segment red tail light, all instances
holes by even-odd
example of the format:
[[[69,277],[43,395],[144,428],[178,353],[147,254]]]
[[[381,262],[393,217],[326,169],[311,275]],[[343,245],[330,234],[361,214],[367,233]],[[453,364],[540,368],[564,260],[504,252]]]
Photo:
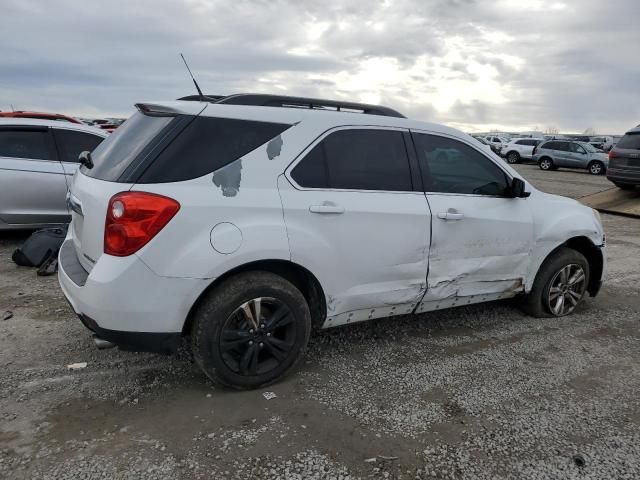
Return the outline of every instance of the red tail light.
[[[613,150],[610,150],[608,154],[608,157],[610,160],[619,156],[618,153]]]
[[[127,256],[133,254],[149,242],[158,232],[164,228],[180,209],[180,204],[176,201],[167,197],[151,193],[135,192],[124,192],[114,195],[109,202],[106,219],[104,241],[104,252],[109,255],[120,256]]]

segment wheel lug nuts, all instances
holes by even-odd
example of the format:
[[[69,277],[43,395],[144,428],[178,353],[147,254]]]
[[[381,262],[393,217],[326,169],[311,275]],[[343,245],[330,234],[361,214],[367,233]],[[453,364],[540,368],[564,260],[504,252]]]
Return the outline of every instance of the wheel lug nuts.
[[[261,342],[259,344],[260,349],[261,348],[265,345]]]
[[[260,328],[264,328],[265,326],[265,324],[261,324],[260,327]]]
[[[253,345],[253,341],[250,340],[248,343],[249,345]]]
[[[250,333],[254,333],[254,329],[250,329],[249,332]]]
[[[268,334],[267,332],[267,336],[270,337],[271,335],[270,331]]]

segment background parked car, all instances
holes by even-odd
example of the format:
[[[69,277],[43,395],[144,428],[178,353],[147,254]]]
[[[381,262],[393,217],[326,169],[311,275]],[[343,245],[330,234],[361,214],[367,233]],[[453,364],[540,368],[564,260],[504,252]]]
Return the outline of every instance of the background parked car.
[[[605,152],[610,151],[613,146],[613,137],[609,136],[595,136],[591,137],[589,142],[594,148],[599,149]]]
[[[591,174],[600,175],[605,173],[609,163],[607,154],[597,151],[593,146],[586,142],[554,140],[544,142],[535,147],[533,153],[533,160],[537,162],[541,170],[556,170],[561,167],[570,168],[587,169]]]
[[[531,159],[534,147],[544,141],[543,139],[523,138],[515,138],[502,147],[501,155],[505,157],[508,163],[513,164],[519,163],[524,159]]]
[[[640,126],[632,129],[625,134],[618,142],[609,153],[609,168],[607,171],[607,178],[620,188],[625,189],[629,189],[640,185]]]
[[[487,140],[483,137],[477,136],[473,136],[473,139],[474,138],[480,142],[484,147],[489,149],[494,153],[499,154],[500,152],[500,147],[497,145],[495,145]]]
[[[22,111],[13,111],[11,112],[0,112],[0,118],[28,118],[46,120],[60,121],[64,121],[76,124],[83,124],[79,119],[62,114],[42,112]]]
[[[490,135],[484,137],[490,144],[494,145],[497,149],[497,153],[500,154],[500,152],[505,144],[509,142],[507,138],[494,135]]]
[[[17,118],[0,118],[0,229],[31,228],[40,228],[47,225],[68,223],[71,217],[66,204],[66,196],[68,184],[79,165],[77,156],[83,151],[92,150],[107,136],[107,132],[80,124],[47,120],[40,120]]]

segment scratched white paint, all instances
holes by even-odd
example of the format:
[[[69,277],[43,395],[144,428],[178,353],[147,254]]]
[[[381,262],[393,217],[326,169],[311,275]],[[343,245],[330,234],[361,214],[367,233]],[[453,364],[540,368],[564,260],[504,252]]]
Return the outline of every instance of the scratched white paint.
[[[203,108],[202,115],[293,124],[274,143],[269,142],[239,159],[232,168],[188,181],[162,184],[128,185],[100,181],[77,174],[70,191],[86,207],[83,219],[75,218],[69,233],[80,257],[85,254],[96,264],[81,260],[91,272],[85,288],[74,287],[63,271],[60,275],[61,284],[74,305],[82,305],[102,327],[146,331],[180,331],[193,303],[212,281],[232,269],[256,260],[277,259],[299,264],[316,276],[325,294],[327,312],[326,327],[387,316],[433,310],[508,297],[530,289],[540,264],[551,251],[572,237],[583,236],[599,247],[603,243],[603,229],[591,210],[574,201],[540,192],[527,183],[531,197],[514,199],[482,196],[413,192],[400,193],[299,188],[289,175],[291,169],[330,129],[366,127],[417,130],[453,137],[477,149],[512,177],[521,177],[504,162],[486,152],[466,135],[449,128],[400,118],[299,109],[222,105],[202,105],[195,102],[172,102],[169,106],[176,112],[192,113]],[[129,188],[168,196],[180,202],[181,210],[153,240],[130,258],[117,258],[102,254],[106,207],[111,195]],[[222,253],[212,247],[212,230],[221,223],[236,226],[241,240]],[[464,214],[459,220],[444,220],[438,214],[453,209]],[[311,212],[319,206],[334,213]],[[135,325],[127,326],[128,318],[135,318]]]

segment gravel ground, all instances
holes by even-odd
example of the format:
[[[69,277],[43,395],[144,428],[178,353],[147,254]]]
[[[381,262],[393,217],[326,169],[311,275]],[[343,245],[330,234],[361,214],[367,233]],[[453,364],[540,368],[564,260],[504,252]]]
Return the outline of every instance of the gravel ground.
[[[65,303],[54,277],[37,277],[32,269],[17,268],[9,257],[26,235],[5,232],[0,239],[0,478],[247,479],[465,478],[521,478],[640,479],[640,249],[640,220],[602,215],[608,237],[609,277],[600,296],[586,300],[574,315],[561,320],[528,318],[508,301],[354,325],[323,332],[312,339],[309,355],[297,374],[268,389],[278,396],[267,401],[262,391],[234,392],[214,389],[185,355],[174,357],[95,350],[87,333]],[[571,171],[542,172],[529,164],[516,167],[542,190],[577,197],[610,188],[606,179]],[[86,369],[68,370],[67,364],[87,361]],[[2,321],[4,311],[11,311],[14,317]]]

